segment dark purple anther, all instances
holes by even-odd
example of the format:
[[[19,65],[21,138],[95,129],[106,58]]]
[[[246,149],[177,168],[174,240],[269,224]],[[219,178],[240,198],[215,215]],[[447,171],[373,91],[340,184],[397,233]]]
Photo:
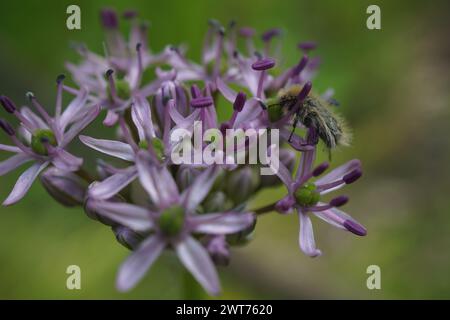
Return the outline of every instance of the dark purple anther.
[[[246,94],[243,92],[239,92],[237,95],[233,105],[233,109],[238,112],[241,112],[245,104],[246,100]]]
[[[0,96],[0,102],[4,108],[8,113],[14,113],[16,109],[15,105],[8,97],[4,96]]]
[[[344,195],[340,196],[339,196],[331,200],[329,204],[333,207],[339,207],[345,205],[349,200],[350,199],[346,196],[342,196]]]
[[[260,60],[259,60],[252,64],[252,69],[259,71],[262,71],[270,69],[274,67],[275,65],[275,60],[271,58],[264,58]]]
[[[114,70],[110,69],[108,69],[105,74],[108,79],[114,72]]]
[[[328,169],[329,165],[329,163],[327,162],[323,162],[314,169],[312,173],[313,176],[316,177],[320,175],[326,170]]]
[[[274,37],[279,36],[281,34],[281,30],[276,28],[268,30],[264,33],[263,33],[262,37],[261,37],[264,42],[268,42],[269,41]]]
[[[309,41],[307,42],[303,42],[298,44],[298,48],[302,50],[307,51],[314,50],[316,48],[317,44],[315,42],[311,42]]]
[[[231,129],[231,127],[229,123],[225,122],[226,123],[222,123],[220,126],[220,130],[221,132],[224,136],[226,135],[226,131],[227,129]]]
[[[57,76],[56,80],[57,84],[59,84],[63,82],[65,78],[65,75],[63,74],[61,74]]]
[[[361,236],[365,236],[367,235],[367,231],[364,227],[357,223],[351,220],[346,220],[343,225],[349,231],[357,235]]]
[[[307,97],[310,92],[312,88],[312,83],[309,81],[305,83],[302,89],[298,95],[297,98],[298,101],[301,102]]]
[[[239,35],[242,37],[246,38],[250,38],[254,36],[255,32],[256,31],[252,28],[248,27],[242,27],[239,31]]]
[[[10,124],[3,119],[0,119],[0,126],[8,135],[13,136],[15,135],[15,131]]]
[[[211,97],[207,96],[208,97],[199,97],[192,100],[191,101],[190,103],[191,107],[196,108],[203,108],[211,106],[213,104],[213,100]]]
[[[102,9],[100,13],[100,18],[103,26],[107,29],[116,29],[118,26],[118,19],[117,15],[115,11],[111,9]]]
[[[193,99],[194,99],[201,96],[201,91],[198,86],[194,84],[195,85],[192,85],[190,89],[191,91],[191,95]]]
[[[360,169],[356,169],[351,172],[347,174],[343,177],[343,181],[347,184],[350,184],[354,182],[359,179],[362,175],[362,171]]]
[[[292,72],[292,76],[297,76],[302,71],[303,71],[306,66],[308,62],[308,57],[307,55],[303,55],[303,56],[297,65],[293,68]]]

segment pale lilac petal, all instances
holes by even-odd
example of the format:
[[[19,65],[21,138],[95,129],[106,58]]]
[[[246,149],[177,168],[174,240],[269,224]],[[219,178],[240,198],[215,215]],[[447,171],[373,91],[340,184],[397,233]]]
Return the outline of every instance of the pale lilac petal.
[[[62,170],[67,171],[77,171],[81,166],[83,162],[83,159],[75,156],[73,155],[61,148],[56,148],[54,152],[56,152],[52,155],[52,159],[51,161],[54,166]]]
[[[216,178],[219,173],[219,167],[214,166],[208,168],[198,176],[195,180],[193,184],[186,192],[186,196],[184,200],[186,211],[189,213],[193,213],[198,206],[203,200],[207,195],[211,188]]]
[[[153,202],[160,207],[167,207],[177,202],[179,198],[179,192],[175,182],[172,176],[165,166],[161,166],[157,163],[154,163],[148,152],[140,151],[137,156],[136,161],[136,166],[139,174],[138,176],[142,185],[149,195]]]
[[[12,146],[8,145],[0,144],[0,150],[9,152],[13,152],[18,153],[23,151],[19,150],[21,149],[15,146]]]
[[[102,201],[98,201],[95,199],[88,200],[88,208],[116,222],[133,230],[138,231],[147,231],[153,228],[154,225],[151,218],[152,212],[145,208],[131,204],[119,202]]]
[[[344,212],[336,208],[331,208],[326,210],[317,212],[313,212],[313,214],[330,224],[341,229],[348,230],[346,226],[350,220],[353,225],[358,226],[361,231],[366,229],[358,222],[350,216]],[[318,206],[327,205],[324,203],[318,203]]]
[[[59,119],[59,127],[61,131],[65,131],[66,126],[80,119],[80,117],[86,112],[83,109],[87,100],[88,94],[87,90],[81,88],[78,92],[77,96],[71,101]]]
[[[212,213],[190,216],[188,221],[194,226],[193,229],[196,232],[211,234],[229,234],[241,231],[251,226],[254,222],[255,218],[252,213],[234,212],[226,212],[224,213]]]
[[[15,169],[21,165],[27,162],[32,160],[32,158],[28,155],[24,153],[19,153],[1,162],[0,163],[0,176],[1,176]]]
[[[227,85],[224,81],[219,78],[217,78],[216,82],[217,88],[222,94],[229,102],[234,103],[235,99],[236,99],[237,93]]]
[[[176,76],[177,74],[175,70],[171,70],[171,71],[167,73],[164,77],[160,77],[144,87],[140,90],[140,94],[145,97],[155,94],[156,92],[161,86],[164,82],[173,80]]]
[[[80,135],[79,137],[82,142],[89,147],[96,150],[111,156],[122,159],[128,161],[134,161],[135,155],[133,150],[131,146],[125,143],[118,141],[102,139],[97,139],[87,136]]]
[[[98,106],[94,106],[96,107],[93,107],[84,115],[82,119],[74,123],[66,133],[64,134],[63,139],[61,146],[65,146],[72,141],[75,137],[77,135],[91,123],[98,115],[100,111],[100,107]]]
[[[246,102],[241,112],[239,112],[236,118],[234,125],[235,127],[241,124],[252,120],[259,116],[262,111],[263,110],[260,105],[260,101],[256,98],[251,98],[246,101]]]
[[[108,110],[107,114],[103,122],[104,125],[109,127],[115,125],[117,122],[119,117],[117,113],[111,110]]]
[[[104,180],[93,185],[89,190],[89,196],[96,199],[108,199],[115,195],[131,183],[137,176],[137,169],[133,166],[123,171],[121,171],[110,176]]]
[[[307,255],[311,257],[316,257],[322,254],[318,248],[317,250],[314,238],[314,234],[311,221],[307,214],[299,210],[300,229],[299,242],[300,247],[303,252]]]
[[[218,295],[220,292],[220,285],[218,275],[213,263],[209,255],[206,250],[198,241],[191,237],[189,237],[177,244],[175,249],[179,258],[184,265],[209,294],[214,295]]]
[[[45,162],[43,163],[37,163],[33,165],[25,171],[22,174],[18,179],[13,189],[7,198],[3,203],[4,207],[5,206],[11,205],[17,202],[24,197],[34,181],[37,177],[41,171],[47,167],[49,163]]]
[[[289,170],[284,164],[279,161],[278,164],[278,169],[275,173],[273,166],[269,166],[272,172],[278,176],[289,191],[289,194],[292,194],[294,190],[292,188],[293,180],[291,176],[291,172]]]
[[[27,107],[23,107],[20,109],[20,113],[36,128],[40,128],[43,129],[47,128],[48,130],[48,125],[43,121],[41,117],[36,114],[30,109]]]
[[[150,137],[156,137],[155,130],[153,124],[151,115],[150,106],[147,99],[136,97],[135,102],[132,107],[132,119],[135,125],[138,130],[140,140],[144,140]]]
[[[332,171],[318,179],[316,182],[317,185],[327,184],[340,180],[347,174],[351,172],[356,169],[361,167],[361,163],[358,159],[353,159],[342,165],[332,170]]]
[[[141,243],[136,251],[132,253],[120,267],[116,283],[118,290],[123,291],[127,291],[134,287],[149,269],[154,262],[160,255],[166,245],[164,241],[158,236],[151,236]]]

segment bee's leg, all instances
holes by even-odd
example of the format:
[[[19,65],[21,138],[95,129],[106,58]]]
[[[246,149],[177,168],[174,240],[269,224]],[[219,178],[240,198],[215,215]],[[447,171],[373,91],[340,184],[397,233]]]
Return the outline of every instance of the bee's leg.
[[[300,116],[299,118],[299,113],[297,112],[294,119],[293,126],[292,130],[288,139],[289,144],[290,143],[293,135],[298,124],[299,120]]]

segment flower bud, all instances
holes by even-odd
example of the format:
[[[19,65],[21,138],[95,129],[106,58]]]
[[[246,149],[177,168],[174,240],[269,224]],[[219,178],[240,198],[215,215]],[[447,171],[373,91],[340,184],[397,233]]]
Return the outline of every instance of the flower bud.
[[[143,237],[134,231],[126,227],[119,225],[115,226],[113,226],[112,229],[118,242],[127,248],[131,250],[135,250],[141,242],[143,238]]]
[[[194,181],[195,177],[199,174],[198,170],[190,166],[180,166],[176,174],[176,182],[180,190],[184,190],[191,186]]]
[[[87,216],[92,219],[100,222],[103,224],[110,226],[116,226],[117,224],[116,222],[106,217],[99,213],[95,210],[95,202],[96,200],[89,198],[85,201],[84,206],[84,210]],[[119,195],[117,195],[107,201],[116,202],[122,202],[125,200]],[[91,185],[91,186],[95,184],[95,182]]]
[[[211,237],[206,246],[207,250],[215,264],[218,265],[222,265],[224,266],[229,264],[230,256],[229,246],[228,245],[226,241],[225,236],[221,235],[217,236]]]
[[[221,191],[217,191],[219,192],[214,192],[209,195],[208,195],[203,204],[204,213],[205,212],[221,212],[226,211],[231,209],[233,204],[231,202],[227,197],[225,193]]]
[[[227,196],[234,202],[234,206],[244,202],[252,195],[256,188],[257,183],[256,182],[257,177],[253,174],[252,167],[246,166],[239,169],[232,171],[228,177],[226,181],[226,190]]]
[[[232,234],[226,236],[226,241],[232,246],[241,246],[245,245],[250,241],[251,241],[253,236],[253,232],[256,226],[256,220],[258,219],[254,219],[254,221],[252,225],[245,229],[239,232]]]
[[[51,167],[44,172],[40,177],[41,183],[50,195],[57,201],[63,205],[70,207],[82,205],[87,188],[86,182],[84,181],[74,173],[64,171],[55,167]]]

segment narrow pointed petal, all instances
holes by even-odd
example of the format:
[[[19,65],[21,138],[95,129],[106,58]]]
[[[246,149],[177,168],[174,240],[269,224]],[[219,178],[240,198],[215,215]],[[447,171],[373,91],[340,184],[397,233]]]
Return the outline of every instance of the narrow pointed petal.
[[[234,212],[227,212],[223,213],[211,213],[193,216],[189,217],[189,221],[194,225],[194,231],[197,232],[209,234],[229,234],[241,231],[251,226],[254,222],[255,218],[252,213]]]
[[[101,200],[111,198],[127,186],[134,180],[137,178],[137,171],[134,165],[126,170],[117,173],[112,175],[104,180],[93,185],[89,190],[89,196],[93,198]]]
[[[134,251],[120,267],[116,283],[118,290],[123,291],[127,291],[134,287],[145,274],[160,255],[166,245],[164,241],[158,236],[150,236],[149,238],[142,242],[136,251]]]
[[[317,185],[326,184],[334,182],[334,181],[342,179],[345,175],[351,172],[356,169],[361,167],[361,163],[358,159],[353,159],[342,165],[336,168],[327,174],[318,179],[316,182]]]
[[[48,161],[43,163],[37,163],[33,165],[24,172],[22,174],[18,179],[13,189],[7,198],[3,203],[4,206],[12,205],[22,199],[25,195],[40,172],[48,166]]]
[[[316,257],[321,255],[321,252],[318,248],[317,250],[314,238],[314,234],[311,221],[307,213],[300,211],[299,212],[300,228],[299,243],[301,250],[307,255],[311,257]]]
[[[1,162],[0,163],[0,176],[1,176],[15,169],[25,163],[32,160],[32,158],[28,155],[24,153],[19,153]]]
[[[251,98],[246,101],[246,102],[241,112],[239,112],[236,118],[234,126],[236,127],[237,126],[243,123],[253,120],[258,117],[263,110],[260,105],[260,100],[256,98]]]
[[[81,166],[83,162],[83,159],[75,156],[73,155],[61,148],[57,148],[54,155],[53,156],[52,160],[52,164],[56,167],[62,170],[69,171],[77,171]]]
[[[135,125],[138,130],[140,140],[144,140],[150,137],[154,137],[156,136],[153,124],[151,115],[150,106],[147,100],[136,96],[135,103],[132,107],[132,113],[131,113],[133,121]]]
[[[81,118],[84,114],[84,110],[85,104],[87,100],[88,94],[87,90],[81,88],[78,92],[77,96],[71,101],[65,110],[62,114],[59,120],[59,125],[61,130],[64,131],[67,126],[71,123],[73,123]]]
[[[185,203],[185,208],[188,213],[193,213],[198,206],[203,200],[207,195],[211,188],[219,172],[219,167],[213,166],[215,167],[209,167],[196,178],[192,186],[188,190],[186,194]]]
[[[128,161],[134,161],[135,156],[133,150],[131,146],[125,143],[118,141],[102,139],[97,139],[87,136],[80,135],[79,137],[82,142],[89,147],[105,154]]]
[[[167,207],[178,202],[179,196],[179,191],[173,178],[165,166],[161,167],[158,164],[153,162],[153,160],[148,153],[149,152],[141,151],[137,154],[136,165],[139,174],[138,176],[142,185],[149,195],[155,204],[161,207]]]
[[[34,113],[30,108],[26,107],[22,107],[20,111],[21,114],[36,128],[48,128],[48,125],[43,121],[41,117]]]
[[[97,117],[100,111],[100,107],[99,106],[95,106],[87,113],[83,116],[83,118],[73,124],[70,128],[64,135],[63,140],[61,144],[61,146],[65,146],[69,143],[84,129]]]
[[[216,82],[217,88],[220,92],[229,102],[234,103],[235,100],[237,95],[237,92],[236,92],[227,85],[224,81],[219,78],[217,78]]]
[[[117,122],[119,118],[118,114],[115,112],[111,110],[108,110],[107,114],[104,120],[103,119],[103,124],[108,127],[114,126]]]
[[[187,239],[179,243],[176,247],[176,251],[179,258],[183,264],[190,272],[193,276],[203,287],[210,295],[218,295],[220,292],[220,285],[218,275],[213,263],[209,255],[206,250],[198,241],[191,237],[188,237]]]
[[[145,208],[131,204],[119,202],[105,201],[99,201],[95,199],[88,199],[88,208],[114,221],[135,231],[147,231],[153,228],[154,225],[151,218],[152,212]]]
[[[12,146],[8,145],[0,144],[0,150],[4,151],[18,153],[23,151],[19,150],[21,149],[15,146]]]
[[[358,222],[350,216],[344,212],[336,208],[331,208],[326,210],[318,212],[314,212],[314,216],[315,215],[326,222],[332,225],[341,229],[347,230],[358,235],[363,236],[367,233],[366,229]],[[324,203],[318,203],[319,206],[327,204]]]

